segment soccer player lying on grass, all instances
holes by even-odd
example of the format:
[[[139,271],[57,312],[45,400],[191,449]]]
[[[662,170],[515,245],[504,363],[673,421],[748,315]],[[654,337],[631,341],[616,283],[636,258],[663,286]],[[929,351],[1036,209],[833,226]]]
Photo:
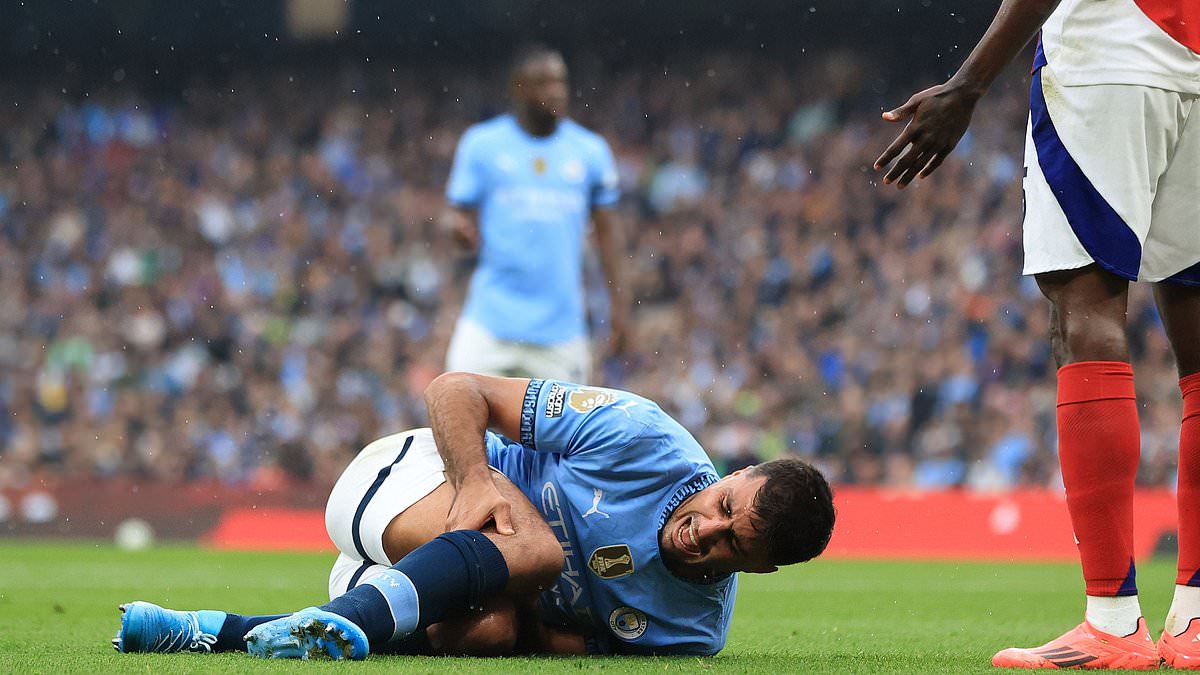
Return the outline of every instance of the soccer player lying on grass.
[[[330,602],[287,615],[246,616],[218,611],[173,611],[140,601],[125,605],[115,647],[122,652],[247,651],[261,658],[362,658],[372,653],[501,655],[515,653],[716,654],[724,645],[733,608],[738,571],[767,572],[820,555],[831,536],[834,514],[830,488],[819,472],[798,459],[778,459],[719,479],[707,455],[689,433],[651,401],[626,392],[548,381],[449,373],[437,378],[424,393],[432,427],[389,436],[371,443],[351,462],[332,490],[326,513],[327,530],[340,552],[329,577]]]

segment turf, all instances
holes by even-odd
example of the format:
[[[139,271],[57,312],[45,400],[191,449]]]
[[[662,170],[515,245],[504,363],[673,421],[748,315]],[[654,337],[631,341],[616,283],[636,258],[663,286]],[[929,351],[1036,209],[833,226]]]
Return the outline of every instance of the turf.
[[[249,613],[294,610],[323,600],[329,555],[237,553],[170,545],[132,554],[99,544],[58,544],[0,541],[0,672],[68,673],[147,672],[355,672],[551,673],[584,671],[785,673],[790,672],[1000,672],[988,666],[991,653],[1004,646],[1040,644],[1080,620],[1082,587],[1075,565],[935,562],[819,561],[766,576],[744,575],[727,649],[715,658],[569,658],[457,659],[408,657],[374,657],[365,662],[263,662],[242,654],[121,655],[108,645],[118,623],[118,603],[139,598],[178,608],[213,607]],[[1143,607],[1156,634],[1169,601],[1173,572],[1170,561],[1142,563]]]

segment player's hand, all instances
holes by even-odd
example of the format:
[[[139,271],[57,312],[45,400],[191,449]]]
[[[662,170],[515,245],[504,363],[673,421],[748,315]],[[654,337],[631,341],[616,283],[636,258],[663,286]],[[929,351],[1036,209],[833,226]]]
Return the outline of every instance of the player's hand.
[[[466,480],[458,487],[447,518],[447,531],[464,529],[473,530],[481,530],[488,522],[494,522],[496,532],[502,535],[513,535],[515,531],[512,525],[511,505],[495,486],[489,471],[487,475],[473,480]]]
[[[444,231],[448,232],[456,243],[467,250],[476,250],[479,245],[479,230],[473,218],[456,208],[448,207],[441,214],[439,223]]]
[[[477,227],[465,218],[459,218],[456,224],[452,231],[452,235],[455,241],[463,248],[472,251],[476,250],[479,246],[479,232]]]
[[[896,183],[901,190],[918,176],[925,178],[937,169],[958,143],[969,125],[978,95],[950,81],[916,93],[899,108],[883,113],[883,119],[890,122],[910,120],[905,128],[874,163],[875,170],[882,170],[896,160],[883,179],[884,184]]]

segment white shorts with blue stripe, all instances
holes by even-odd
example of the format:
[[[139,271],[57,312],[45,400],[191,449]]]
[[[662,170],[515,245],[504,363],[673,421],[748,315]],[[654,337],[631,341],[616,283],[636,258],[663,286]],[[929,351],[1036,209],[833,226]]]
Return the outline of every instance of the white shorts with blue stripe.
[[[1031,85],[1031,108],[1025,154],[1024,274],[1081,268],[1094,262],[1111,272],[1128,280],[1159,281],[1200,285],[1200,97],[1146,86],[1113,84],[1105,85],[1064,86],[1054,77],[1052,64],[1037,69]]]
[[[329,576],[330,599],[335,598],[395,563],[387,558],[383,545],[383,533],[392,519],[445,483],[444,463],[437,451],[431,430],[423,428],[380,438],[366,446],[341,474],[330,495],[326,509],[326,525],[328,534],[340,552]]]

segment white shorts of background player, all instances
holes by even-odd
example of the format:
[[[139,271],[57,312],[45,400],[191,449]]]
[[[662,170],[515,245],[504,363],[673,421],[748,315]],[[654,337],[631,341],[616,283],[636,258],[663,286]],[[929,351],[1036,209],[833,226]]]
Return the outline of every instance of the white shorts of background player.
[[[521,377],[533,377],[579,383],[589,381],[592,357],[588,339],[583,337],[560,344],[546,345],[509,341],[498,338],[478,323],[467,319],[459,319],[449,345],[446,360],[446,369],[450,371],[463,371],[496,376]]]

